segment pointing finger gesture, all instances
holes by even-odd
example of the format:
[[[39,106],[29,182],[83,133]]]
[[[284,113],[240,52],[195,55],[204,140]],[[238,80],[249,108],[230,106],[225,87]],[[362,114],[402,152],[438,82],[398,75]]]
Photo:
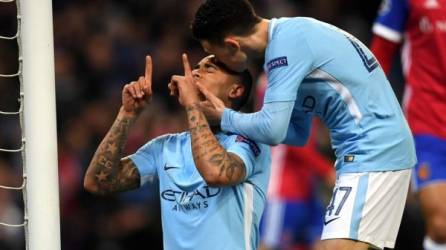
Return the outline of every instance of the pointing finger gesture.
[[[178,89],[179,100],[182,105],[186,107],[191,106],[199,102],[199,98],[198,96],[199,92],[196,85],[191,68],[187,55],[183,53],[182,57],[184,72],[184,77],[180,78],[177,77],[175,82]],[[172,92],[172,87],[171,90]]]
[[[145,75],[144,79],[144,83],[142,87],[143,92],[148,96],[145,98],[150,98],[152,95],[152,67],[153,67],[152,63],[152,59],[150,55],[147,55],[146,58]]]

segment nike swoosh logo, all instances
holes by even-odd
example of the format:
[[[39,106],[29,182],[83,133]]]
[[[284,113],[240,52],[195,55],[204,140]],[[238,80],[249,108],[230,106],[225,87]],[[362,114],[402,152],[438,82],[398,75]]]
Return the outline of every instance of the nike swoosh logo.
[[[173,169],[178,168],[180,167],[173,166],[169,166],[166,164],[165,163],[164,170],[166,171],[170,169]]]
[[[326,225],[330,223],[335,220],[339,219],[341,217],[338,217],[331,219],[327,221],[324,221],[324,225]]]

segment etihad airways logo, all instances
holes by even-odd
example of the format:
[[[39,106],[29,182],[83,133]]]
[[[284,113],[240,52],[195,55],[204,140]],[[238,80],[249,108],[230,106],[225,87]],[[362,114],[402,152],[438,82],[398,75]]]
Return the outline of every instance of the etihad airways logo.
[[[184,212],[192,210],[199,210],[207,208],[209,206],[208,201],[212,198],[217,196],[221,192],[221,188],[216,188],[205,186],[197,189],[191,192],[180,191],[171,189],[167,189],[161,192],[161,197],[164,201],[174,202],[174,206],[172,207],[172,211],[184,211]]]

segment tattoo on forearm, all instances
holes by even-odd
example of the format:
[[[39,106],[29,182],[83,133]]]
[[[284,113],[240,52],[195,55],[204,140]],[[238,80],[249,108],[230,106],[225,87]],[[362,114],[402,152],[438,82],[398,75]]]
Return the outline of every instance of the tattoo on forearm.
[[[122,155],[125,144],[132,121],[130,118],[115,119],[116,120],[98,148],[90,164],[87,174],[94,178],[95,183],[99,189],[99,193],[106,193],[122,191],[133,189],[138,187],[140,178],[139,173],[133,164],[127,159],[121,160]]]
[[[217,171],[219,177],[224,176],[229,183],[234,184],[239,181],[245,174],[245,169],[244,164],[239,157],[227,152],[220,144],[212,132],[206,119],[201,111],[194,107],[191,107],[186,109],[188,117],[189,128],[191,134],[192,148],[194,159],[198,169],[201,175],[212,172]]]
[[[231,159],[225,167],[226,169],[226,175],[228,179],[232,179],[236,171],[239,171],[241,168],[244,173],[245,169],[243,162],[238,158],[234,157],[234,155],[228,154],[228,158],[232,158]]]
[[[220,169],[220,173],[219,175],[221,176],[224,170],[224,162],[226,159],[226,154],[224,153],[219,152],[210,156],[208,162],[214,166]]]

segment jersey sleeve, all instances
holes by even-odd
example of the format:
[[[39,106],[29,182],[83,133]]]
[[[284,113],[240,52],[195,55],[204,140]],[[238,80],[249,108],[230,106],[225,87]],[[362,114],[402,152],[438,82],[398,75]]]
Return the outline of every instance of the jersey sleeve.
[[[377,17],[373,26],[373,32],[378,35],[388,40],[395,42],[401,42],[405,28],[408,15],[408,5],[407,0],[383,0]]]
[[[164,137],[160,137],[150,141],[140,148],[133,154],[128,157],[133,161],[136,166],[140,174],[141,180],[141,186],[150,181],[155,177],[157,177],[157,173],[158,159],[162,154],[163,140]]]
[[[265,144],[274,145],[281,143],[286,136],[287,130],[294,104],[294,102],[290,101],[288,102],[283,102],[265,103],[260,111],[248,114],[241,113],[225,108],[222,116],[221,127],[224,131],[235,133],[245,136],[257,142],[260,142]]]
[[[265,92],[264,103],[291,101],[295,101],[297,96],[297,91],[302,81],[313,69],[315,59],[308,44],[305,33],[306,29],[303,29],[292,22],[289,23],[285,22],[276,28],[272,35],[272,39],[269,43],[266,54],[264,68],[268,78],[268,84]]]
[[[277,24],[274,18],[270,24],[270,40],[265,55],[265,63],[264,67],[267,74],[268,82],[265,92],[264,102],[263,106],[259,112],[248,114],[239,113],[229,109],[225,109],[222,116],[221,125],[223,130],[243,135],[257,142],[272,145],[276,145],[282,142],[286,137],[293,108],[297,95],[298,88],[303,80],[314,68],[315,59],[306,39],[306,33],[308,29],[305,22],[299,22],[287,21]]]
[[[258,164],[256,164],[261,155],[268,152],[262,152],[266,149],[261,147],[261,146],[255,142],[243,136],[239,135],[232,135],[230,139],[231,143],[227,149],[226,148],[227,152],[233,153],[240,157],[245,165],[246,173],[245,180],[252,176],[256,170],[256,166],[261,166]]]

